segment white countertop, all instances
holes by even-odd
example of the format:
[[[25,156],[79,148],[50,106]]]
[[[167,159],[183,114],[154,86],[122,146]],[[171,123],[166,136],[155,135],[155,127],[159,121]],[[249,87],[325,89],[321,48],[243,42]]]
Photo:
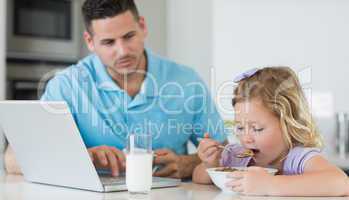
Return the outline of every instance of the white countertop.
[[[70,200],[68,199],[77,200],[122,200],[133,199],[156,200],[164,200],[162,199],[170,200],[174,199],[187,200],[232,200],[236,199],[241,200],[266,200],[281,199],[285,200],[290,199],[309,200],[324,199],[349,199],[349,197],[318,198],[308,197],[310,198],[302,197],[260,197],[238,196],[229,195],[219,192],[221,191],[214,186],[210,185],[201,185],[190,183],[182,183],[181,186],[173,188],[157,189],[152,190],[150,194],[142,197],[129,195],[128,192],[99,193],[73,189],[51,186],[31,183],[24,181],[22,176],[4,175],[0,177],[0,199],[3,200]]]

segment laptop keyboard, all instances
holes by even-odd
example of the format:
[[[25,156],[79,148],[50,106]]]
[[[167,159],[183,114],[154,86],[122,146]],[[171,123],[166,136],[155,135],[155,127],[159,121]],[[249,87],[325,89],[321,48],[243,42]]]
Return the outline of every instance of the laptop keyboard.
[[[100,176],[100,179],[103,185],[121,185],[126,183],[126,181],[125,176],[117,177],[104,176]],[[155,177],[152,178],[153,183],[156,182],[161,182],[161,178]]]

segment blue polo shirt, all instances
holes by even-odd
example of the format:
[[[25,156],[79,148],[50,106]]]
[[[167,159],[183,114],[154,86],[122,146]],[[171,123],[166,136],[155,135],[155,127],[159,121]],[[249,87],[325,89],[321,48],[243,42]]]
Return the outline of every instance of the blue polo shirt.
[[[223,122],[217,111],[206,86],[194,70],[163,58],[154,54],[149,50],[145,50],[147,61],[147,74],[140,91],[136,96],[131,97],[113,81],[98,56],[91,55],[83,59],[76,64],[58,73],[48,83],[41,100],[48,101],[63,101],[67,102],[85,144],[87,148],[102,145],[114,146],[119,149],[125,148],[128,134],[133,133],[151,133],[153,149],[168,148],[179,154],[186,154],[186,143],[190,140],[197,145],[197,138],[203,137],[205,132],[209,132],[211,137],[222,143],[226,138],[224,131]]]

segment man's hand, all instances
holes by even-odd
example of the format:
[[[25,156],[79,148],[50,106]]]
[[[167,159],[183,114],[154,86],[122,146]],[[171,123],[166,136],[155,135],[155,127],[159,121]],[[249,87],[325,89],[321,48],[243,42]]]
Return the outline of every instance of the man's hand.
[[[165,165],[161,169],[154,173],[154,176],[166,177],[177,178],[184,178],[191,177],[194,169],[200,162],[200,161],[196,154],[192,155],[178,155],[171,151],[172,150],[165,149],[155,150],[155,155],[154,164],[157,165]]]
[[[5,153],[4,158],[6,172],[9,174],[22,174],[21,170],[16,160],[15,155],[12,148],[8,145],[8,146]]]
[[[96,146],[98,147],[89,148],[88,151],[93,162],[96,168],[103,169],[110,169],[112,173],[112,176],[118,176],[120,172],[125,170],[125,156],[123,152],[114,147],[104,146]]]

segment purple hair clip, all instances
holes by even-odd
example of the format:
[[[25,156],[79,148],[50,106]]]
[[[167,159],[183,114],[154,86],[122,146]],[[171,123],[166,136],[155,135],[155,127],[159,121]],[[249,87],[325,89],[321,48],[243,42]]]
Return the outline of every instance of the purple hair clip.
[[[255,68],[248,70],[242,73],[235,77],[233,81],[236,83],[237,83],[247,78],[251,77],[256,74],[259,70],[258,68]]]

